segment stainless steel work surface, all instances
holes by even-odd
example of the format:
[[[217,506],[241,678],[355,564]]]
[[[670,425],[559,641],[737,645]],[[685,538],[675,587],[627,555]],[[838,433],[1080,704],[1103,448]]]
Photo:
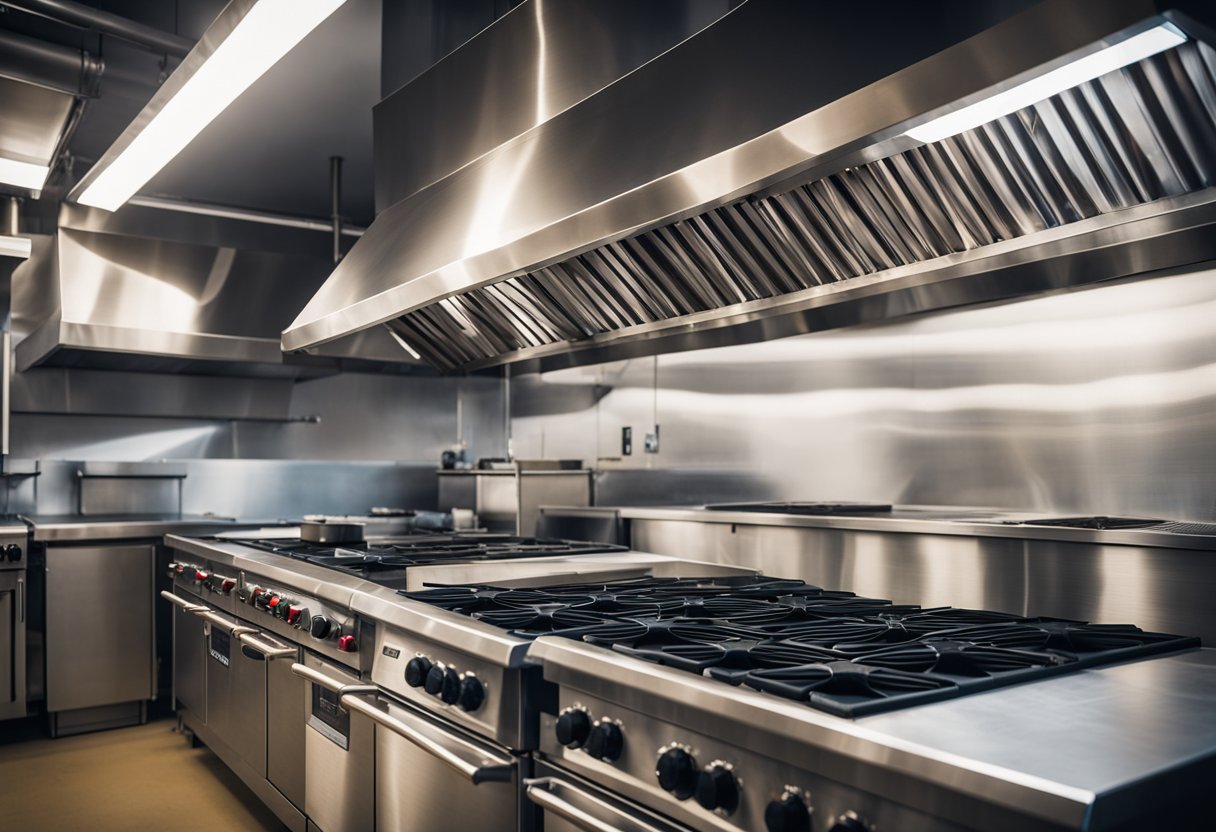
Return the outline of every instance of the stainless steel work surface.
[[[1184,762],[1216,755],[1216,649],[1200,649],[1164,657],[1092,670],[858,720],[856,724],[885,737],[890,744],[916,744],[938,759],[954,758],[974,768],[989,768],[1029,781],[1035,779],[1099,795],[1120,789]]]
[[[219,528],[232,528],[238,525],[259,525],[263,520],[241,524],[234,518],[199,515],[158,515],[32,515],[25,518],[33,527],[33,539],[39,541],[55,541],[158,538],[170,533],[183,534],[204,534]]]
[[[912,505],[895,507],[892,511],[864,514],[800,515],[751,511],[720,511],[691,506],[652,507],[626,506],[597,508],[619,512],[620,517],[631,520],[668,520],[737,525],[753,525],[843,529],[868,531],[1047,540],[1070,542],[1192,549],[1216,550],[1216,534],[1179,533],[1168,520],[1163,526],[1132,529],[1096,529],[1033,525],[1027,521],[1046,518],[1050,512],[1015,512],[996,509]],[[560,507],[544,506],[546,513],[558,511]]]

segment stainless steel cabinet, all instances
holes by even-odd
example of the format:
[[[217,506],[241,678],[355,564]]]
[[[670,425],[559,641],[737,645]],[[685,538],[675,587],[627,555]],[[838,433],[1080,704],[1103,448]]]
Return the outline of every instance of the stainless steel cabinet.
[[[266,774],[266,661],[251,649],[247,653],[239,639],[239,634],[212,623],[207,640],[207,669],[206,673],[207,725],[210,733],[232,751],[255,773],[264,778]]]
[[[155,552],[153,545],[97,546],[51,546],[46,548],[46,704],[56,734],[139,721],[146,717],[146,701],[155,697],[155,630],[153,610],[153,584]]]
[[[24,716],[26,712],[25,643],[26,619],[26,587],[24,570],[0,571],[0,720]]]

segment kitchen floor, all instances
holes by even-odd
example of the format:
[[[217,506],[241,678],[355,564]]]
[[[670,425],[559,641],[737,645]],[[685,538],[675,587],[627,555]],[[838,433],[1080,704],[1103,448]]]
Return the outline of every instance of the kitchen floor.
[[[50,740],[41,724],[7,722],[0,731],[0,812],[3,828],[28,832],[59,832],[70,828],[120,832],[155,828],[159,832],[186,832],[194,830],[282,830],[286,828],[206,747],[189,748],[172,720],[161,720],[142,726]]]

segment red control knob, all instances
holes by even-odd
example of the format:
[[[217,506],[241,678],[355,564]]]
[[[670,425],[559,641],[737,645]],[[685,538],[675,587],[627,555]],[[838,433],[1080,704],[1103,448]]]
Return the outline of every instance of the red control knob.
[[[286,620],[289,624],[293,625],[297,624],[303,611],[303,608],[296,606],[290,606],[287,611]]]
[[[221,592],[224,594],[230,594],[236,585],[236,580],[229,578],[224,578],[221,584]]]
[[[353,635],[342,635],[337,642],[337,646],[338,650],[346,652],[356,652],[357,648],[356,642]]]
[[[273,612],[277,606],[281,603],[282,599],[279,595],[271,595],[267,604],[268,609]]]
[[[206,580],[210,576],[206,572],[196,569],[194,576],[194,580],[197,582],[201,582]]]
[[[185,573],[186,565],[181,563],[176,563],[171,565],[171,567],[177,574],[181,574]]]

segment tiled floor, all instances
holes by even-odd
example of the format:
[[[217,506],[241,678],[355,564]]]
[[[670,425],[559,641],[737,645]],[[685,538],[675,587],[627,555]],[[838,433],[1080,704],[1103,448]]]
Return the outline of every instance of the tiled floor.
[[[58,832],[66,830],[189,832],[196,830],[284,830],[272,813],[207,748],[189,748],[171,719],[140,726],[52,740],[30,723],[0,723],[0,828],[17,832]]]

